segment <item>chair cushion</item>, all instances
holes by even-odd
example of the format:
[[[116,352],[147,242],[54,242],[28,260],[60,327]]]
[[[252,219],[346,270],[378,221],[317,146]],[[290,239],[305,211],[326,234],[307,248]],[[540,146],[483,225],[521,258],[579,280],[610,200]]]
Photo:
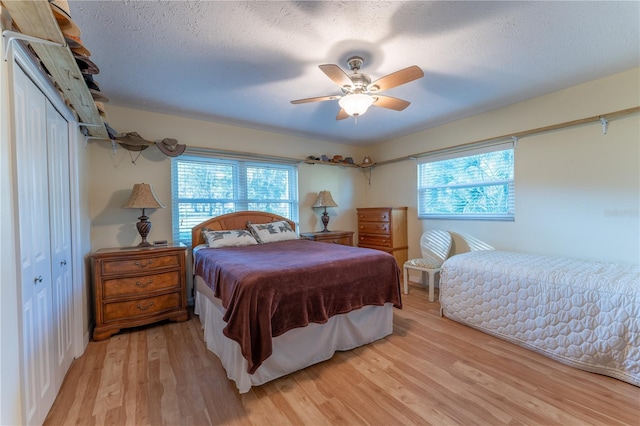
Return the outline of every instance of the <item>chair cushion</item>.
[[[436,263],[429,260],[430,259],[424,259],[421,258],[417,259],[412,259],[405,262],[404,265],[406,267],[411,267],[425,269],[439,269],[441,266],[441,264]]]

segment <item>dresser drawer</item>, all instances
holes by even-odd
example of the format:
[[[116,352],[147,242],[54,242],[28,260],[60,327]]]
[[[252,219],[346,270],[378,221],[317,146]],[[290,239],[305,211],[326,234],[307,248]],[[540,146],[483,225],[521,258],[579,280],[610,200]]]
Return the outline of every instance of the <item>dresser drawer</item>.
[[[364,234],[359,234],[359,246],[362,247],[367,246],[384,247],[389,248],[393,247],[391,239],[387,236],[376,235]]]
[[[112,279],[105,279],[102,286],[103,290],[103,299],[107,299],[115,297],[132,295],[145,294],[156,291],[173,288],[179,289],[181,284],[179,270],[158,274],[149,274],[136,277]]]
[[[175,254],[166,254],[168,255],[156,256],[148,256],[132,257],[125,259],[112,259],[101,261],[101,271],[103,275],[129,273],[145,273],[149,271],[170,267],[175,268],[179,268],[181,264],[180,261],[182,256]]]
[[[391,217],[388,209],[368,209],[366,210],[358,211],[358,221],[360,222],[364,221],[365,222],[389,222]]]
[[[384,234],[388,235],[390,230],[390,226],[389,222],[359,222],[358,229],[359,233],[367,233]]]
[[[167,294],[154,297],[128,301],[109,303],[105,303],[103,310],[103,322],[107,322],[116,321],[122,319],[132,320],[138,317],[150,315],[176,309],[180,309],[182,305],[180,293],[176,292],[175,293]]]

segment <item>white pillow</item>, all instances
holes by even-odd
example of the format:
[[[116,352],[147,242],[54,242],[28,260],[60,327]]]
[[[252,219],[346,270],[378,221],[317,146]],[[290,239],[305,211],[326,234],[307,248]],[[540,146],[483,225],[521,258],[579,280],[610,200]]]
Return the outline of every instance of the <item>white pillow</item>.
[[[207,246],[211,248],[217,248],[239,246],[257,245],[258,243],[250,231],[246,230],[235,230],[215,231],[204,228],[202,232]]]
[[[247,226],[258,242],[262,244],[266,243],[298,239],[298,236],[287,221],[277,221],[264,224],[247,224]]]

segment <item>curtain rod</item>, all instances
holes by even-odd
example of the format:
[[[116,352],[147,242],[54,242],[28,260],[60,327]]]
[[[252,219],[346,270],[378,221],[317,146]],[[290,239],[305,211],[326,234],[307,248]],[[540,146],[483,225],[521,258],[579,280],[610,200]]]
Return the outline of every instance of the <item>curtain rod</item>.
[[[495,137],[483,139],[476,141],[465,143],[442,149],[436,149],[429,151],[422,152],[393,159],[377,162],[375,166],[413,159],[441,151],[460,148],[475,145],[491,142],[516,138],[519,139],[523,137],[534,135],[565,128],[578,126],[595,122],[601,122],[603,126],[603,133],[606,133],[607,126],[609,120],[629,115],[640,112],[640,106],[616,111],[604,114],[555,124],[531,129],[524,131],[511,133]]]

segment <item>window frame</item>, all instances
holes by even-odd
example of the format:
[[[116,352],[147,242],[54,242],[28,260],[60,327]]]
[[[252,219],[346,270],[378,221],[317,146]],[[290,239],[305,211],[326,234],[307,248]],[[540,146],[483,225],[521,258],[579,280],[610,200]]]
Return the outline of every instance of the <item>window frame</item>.
[[[232,208],[222,207],[223,214],[247,210],[251,204],[269,203],[274,204],[289,204],[289,214],[284,214],[280,211],[271,211],[297,223],[298,223],[299,204],[298,183],[298,163],[265,159],[258,159],[247,157],[228,157],[214,153],[208,154],[201,151],[191,153],[188,149],[182,156],[172,158],[171,167],[172,231],[173,241],[182,243],[191,247],[191,233],[186,236],[185,228],[180,226],[181,219],[180,210],[181,205],[186,203],[221,204],[233,204]],[[178,171],[179,164],[189,163],[227,165],[232,166],[233,194],[231,198],[183,198],[179,196],[180,177]],[[287,200],[277,199],[248,199],[249,183],[247,177],[247,170],[253,167],[263,167],[284,170],[288,173],[288,196]],[[261,211],[270,211],[268,208]]]
[[[417,159],[417,203],[418,219],[472,220],[515,221],[515,141],[499,143],[496,142],[468,147],[459,147],[435,152]],[[498,179],[489,179],[460,183],[437,185],[424,184],[423,173],[426,173],[426,164],[442,162],[452,160],[461,160],[480,155],[493,153],[508,150],[512,150],[510,169],[510,177]],[[482,188],[506,185],[507,212],[469,213],[430,213],[423,211],[428,201],[424,201],[429,191],[445,189]]]

